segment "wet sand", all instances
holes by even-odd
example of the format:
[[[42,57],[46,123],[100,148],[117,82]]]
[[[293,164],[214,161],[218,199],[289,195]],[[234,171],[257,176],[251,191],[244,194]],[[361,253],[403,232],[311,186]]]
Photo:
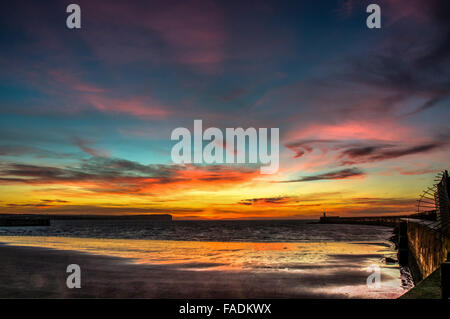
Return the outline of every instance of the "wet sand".
[[[367,274],[359,271],[351,272],[346,271],[315,275],[289,272],[264,272],[204,270],[211,266],[200,263],[188,267],[178,264],[161,265],[135,264],[130,259],[97,255],[74,251],[22,246],[12,246],[0,244],[0,298],[346,298],[350,295],[333,291],[332,287],[350,285],[356,282],[365,282]],[[66,269],[68,264],[78,264],[81,268],[81,289],[69,289],[66,285],[67,274]]]
[[[206,271],[181,270],[173,265],[137,265],[128,263],[126,259],[93,255],[82,253],[49,249],[0,245],[0,298],[7,298],[269,298],[308,297],[308,294],[297,294],[287,293],[286,286],[291,286],[294,279],[289,274],[274,277],[265,275],[240,272]],[[80,265],[82,273],[81,289],[69,289],[66,285],[66,266],[75,263]]]

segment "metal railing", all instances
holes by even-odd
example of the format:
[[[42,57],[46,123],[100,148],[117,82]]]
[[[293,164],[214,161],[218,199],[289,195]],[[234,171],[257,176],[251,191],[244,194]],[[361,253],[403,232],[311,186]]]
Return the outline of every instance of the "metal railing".
[[[449,181],[448,171],[444,170],[441,174],[441,180],[436,184],[435,200],[436,206],[436,210],[437,222],[442,232],[447,235],[450,235],[450,216],[449,185],[450,179]]]
[[[450,237],[450,181],[448,171],[445,170],[436,175],[433,186],[427,188],[423,192],[418,200],[417,209],[418,217],[428,215],[436,215],[436,223],[429,223],[429,227],[449,237]]]

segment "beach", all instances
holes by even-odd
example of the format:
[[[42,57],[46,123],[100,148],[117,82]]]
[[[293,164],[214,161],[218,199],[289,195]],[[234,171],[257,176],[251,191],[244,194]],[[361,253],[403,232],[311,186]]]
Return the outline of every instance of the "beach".
[[[396,298],[407,291],[402,285],[398,265],[386,265],[383,260],[390,248],[382,243],[236,243],[190,242],[132,240],[12,236],[14,237],[0,237],[0,242],[9,242],[0,246],[0,298],[217,298]],[[368,275],[366,267],[375,263],[380,266],[382,274],[382,286],[377,289],[369,289],[365,283]],[[81,269],[81,288],[69,289],[66,284],[67,275],[66,269],[69,264],[78,264]]]
[[[277,277],[240,272],[226,273],[218,271],[210,271],[206,272],[178,269],[174,266],[143,265],[131,264],[120,258],[94,255],[70,251],[63,251],[51,249],[9,246],[0,245],[0,253],[2,260],[0,279],[0,298],[7,298],[269,298],[308,297],[308,293],[301,293],[297,294],[289,293],[286,287],[292,284],[293,277],[288,274]],[[73,263],[78,263],[82,270],[82,289],[69,289],[66,285],[66,266]]]

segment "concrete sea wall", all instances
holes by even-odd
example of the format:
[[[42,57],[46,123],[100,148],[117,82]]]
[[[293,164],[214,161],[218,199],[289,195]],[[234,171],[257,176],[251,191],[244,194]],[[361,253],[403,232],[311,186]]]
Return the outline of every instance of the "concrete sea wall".
[[[407,225],[406,229],[408,242],[408,249],[414,258],[422,278],[426,278],[437,269],[439,268],[441,264],[445,261],[450,250],[450,240],[438,231],[434,229],[434,223],[420,220],[408,219],[406,221]]]

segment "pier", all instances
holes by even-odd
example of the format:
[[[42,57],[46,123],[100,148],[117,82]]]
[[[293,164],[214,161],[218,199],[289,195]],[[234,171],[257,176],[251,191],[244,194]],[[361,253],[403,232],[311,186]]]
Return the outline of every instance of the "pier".
[[[353,217],[341,217],[337,216],[329,217],[326,215],[320,218],[320,223],[327,224],[346,224],[369,225],[393,227],[399,226],[403,218],[411,217],[410,215],[400,216],[375,216]]]

